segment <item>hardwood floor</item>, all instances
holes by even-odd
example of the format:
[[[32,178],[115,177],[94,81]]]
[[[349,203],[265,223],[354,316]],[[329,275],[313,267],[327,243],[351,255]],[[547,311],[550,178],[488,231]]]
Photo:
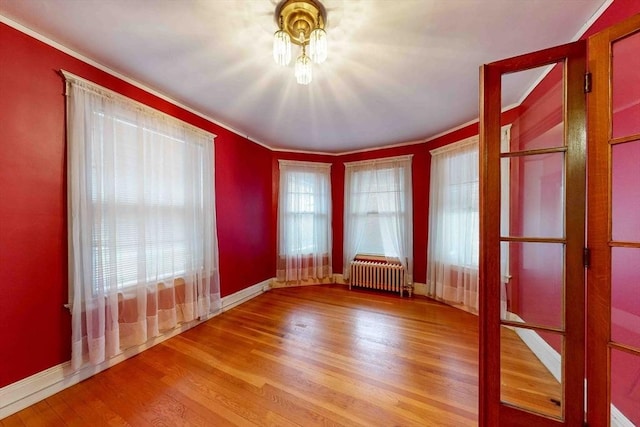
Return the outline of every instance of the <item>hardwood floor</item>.
[[[401,299],[396,295],[363,291],[348,291],[343,285],[274,289],[159,345],[1,421],[1,426],[83,426],[87,425],[140,426],[253,426],[337,426],[472,426],[477,424],[478,330],[475,316],[421,297]],[[528,368],[536,378],[549,372],[532,362]],[[519,350],[518,357],[527,355]]]

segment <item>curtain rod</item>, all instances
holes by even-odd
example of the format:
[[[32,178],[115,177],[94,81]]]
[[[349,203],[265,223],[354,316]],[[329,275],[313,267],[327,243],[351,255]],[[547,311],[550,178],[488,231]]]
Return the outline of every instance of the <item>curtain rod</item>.
[[[175,121],[179,123],[194,132],[198,133],[214,140],[218,135],[200,128],[185,121],[155,108],[138,101],[86,79],[60,68],[60,74],[65,78],[67,85],[65,89],[65,96],[68,96],[68,84],[75,83],[87,86],[88,89],[101,96],[111,97],[118,100],[129,103],[137,107],[147,111]]]
[[[363,160],[351,162],[344,162],[345,167],[350,166],[355,166],[369,164],[380,164],[406,160],[411,160],[414,154],[405,155],[390,157],[374,159],[367,160]]]
[[[278,159],[279,165],[292,166],[303,166],[310,167],[325,168],[329,168],[333,165],[330,163],[319,162],[305,161],[298,161],[292,160]]]

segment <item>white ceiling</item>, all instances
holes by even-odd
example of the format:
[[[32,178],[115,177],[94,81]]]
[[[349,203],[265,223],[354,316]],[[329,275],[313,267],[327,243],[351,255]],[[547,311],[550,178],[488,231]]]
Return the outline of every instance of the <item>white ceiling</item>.
[[[274,63],[271,52],[272,36],[276,28],[274,17],[277,0],[0,0],[0,14],[117,72],[127,76],[207,116],[247,137],[273,148],[336,153],[423,140],[478,118],[478,68],[481,64],[571,41],[606,0],[326,0],[329,56],[324,64],[313,66],[314,80],[309,86],[296,85],[292,65],[283,69]],[[502,105],[516,104],[538,76],[529,73],[511,81]]]

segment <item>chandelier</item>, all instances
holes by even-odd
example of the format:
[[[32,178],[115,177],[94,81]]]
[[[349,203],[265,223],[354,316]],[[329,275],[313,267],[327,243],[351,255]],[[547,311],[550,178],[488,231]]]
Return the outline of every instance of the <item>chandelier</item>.
[[[301,52],[295,63],[295,75],[297,83],[307,86],[312,80],[312,62],[319,64],[325,61],[327,56],[327,41],[325,29],[326,12],[324,8],[317,0],[286,0],[277,6],[275,16],[280,28],[274,33],[273,54],[274,60],[278,65],[286,66],[291,62],[292,50],[292,43],[301,46]]]

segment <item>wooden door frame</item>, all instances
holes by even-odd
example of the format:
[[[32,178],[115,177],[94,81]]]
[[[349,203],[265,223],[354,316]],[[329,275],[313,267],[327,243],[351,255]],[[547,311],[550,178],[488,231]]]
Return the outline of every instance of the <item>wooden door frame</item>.
[[[586,70],[586,41],[579,41],[527,54],[480,66],[480,112],[479,145],[480,167],[479,182],[480,196],[479,327],[480,342],[479,381],[479,425],[489,427],[499,426],[501,421],[513,426],[582,425],[584,418],[584,405],[585,309],[583,253],[585,228],[586,126],[585,96],[583,83]],[[500,403],[500,352],[494,350],[500,346],[500,292],[498,286],[486,286],[491,283],[500,283],[500,217],[494,213],[500,212],[500,156],[501,78],[503,74],[529,69],[564,61],[564,134],[567,147],[565,177],[572,185],[571,191],[565,191],[565,217],[572,219],[566,221],[566,244],[565,301],[572,301],[566,306],[564,326],[566,334],[564,360],[564,422],[534,414]]]
[[[593,87],[592,91],[588,96],[588,158],[589,178],[587,203],[589,207],[587,222],[588,236],[588,244],[591,254],[591,262],[587,274],[587,380],[588,384],[587,405],[588,410],[587,417],[589,424],[595,426],[608,426],[611,418],[610,371],[611,321],[611,230],[612,224],[611,209],[611,163],[610,150],[612,111],[610,100],[612,42],[636,32],[640,26],[640,14],[637,14],[588,38],[589,71],[592,75]]]

